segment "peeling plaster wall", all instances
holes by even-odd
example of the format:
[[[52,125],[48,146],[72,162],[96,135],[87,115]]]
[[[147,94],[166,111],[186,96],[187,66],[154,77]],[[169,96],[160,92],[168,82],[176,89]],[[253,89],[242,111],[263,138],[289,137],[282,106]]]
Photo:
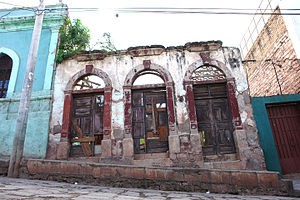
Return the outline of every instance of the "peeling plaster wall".
[[[180,96],[184,96],[186,92],[183,87],[183,77],[190,64],[183,55],[188,53],[190,61],[195,61],[199,60],[199,53],[191,53],[187,51],[182,52],[174,51],[165,52],[158,56],[153,56],[133,57],[129,55],[122,55],[121,60],[116,56],[105,57],[104,60],[98,60],[83,62],[76,61],[76,59],[68,60],[57,66],[54,87],[54,96],[52,117],[51,124],[51,128],[55,125],[62,124],[62,117],[64,98],[64,91],[69,80],[78,72],[84,69],[87,64],[91,64],[96,68],[100,69],[107,73],[112,81],[113,92],[112,93],[112,129],[117,128],[124,128],[123,119],[124,106],[123,99],[123,86],[126,76],[132,68],[142,64],[144,60],[151,60],[151,63],[159,65],[167,69],[171,73],[175,86],[176,107],[178,123],[184,123],[188,118],[188,117],[185,99],[181,103],[177,97]]]
[[[56,125],[62,124],[62,118],[64,98],[64,91],[68,82],[75,74],[84,69],[86,65],[92,65],[96,68],[98,68],[107,73],[112,82],[112,124],[111,122],[112,130],[111,139],[121,139],[125,137],[124,130],[124,107],[123,84],[128,73],[135,67],[142,65],[144,60],[150,60],[152,64],[158,65],[166,69],[170,73],[174,83],[174,99],[175,113],[177,128],[176,133],[179,137],[179,145],[176,151],[182,152],[191,149],[190,145],[198,145],[191,142],[191,130],[184,82],[184,78],[189,68],[197,62],[204,63],[201,56],[201,52],[208,53],[211,63],[217,66],[221,64],[225,73],[230,80],[234,77],[235,92],[235,96],[238,102],[238,111],[241,117],[242,122],[241,126],[244,132],[238,131],[234,134],[240,160],[243,155],[246,155],[245,159],[250,160],[256,158],[259,163],[254,163],[248,168],[260,169],[264,169],[263,155],[258,143],[256,125],[253,117],[253,113],[248,92],[248,86],[245,72],[242,66],[240,54],[239,50],[235,48],[221,47],[221,43],[208,42],[204,44],[209,46],[203,48],[203,44],[180,47],[159,48],[151,49],[151,47],[143,49],[144,54],[132,54],[130,50],[120,52],[122,56],[105,55],[104,58],[98,59],[95,52],[94,58],[89,54],[80,54],[68,60],[57,66],[54,87],[54,96],[51,129]],[[50,137],[50,145],[57,145],[59,141],[59,133],[55,137],[51,132]],[[111,149],[117,152],[119,149]],[[251,154],[255,151],[259,152]]]

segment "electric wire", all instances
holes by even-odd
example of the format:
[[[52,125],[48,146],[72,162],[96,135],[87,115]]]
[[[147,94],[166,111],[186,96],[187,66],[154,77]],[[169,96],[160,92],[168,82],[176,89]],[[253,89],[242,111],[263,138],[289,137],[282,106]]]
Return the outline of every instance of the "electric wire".
[[[117,12],[126,13],[143,13],[166,14],[212,14],[219,15],[217,14],[224,15],[300,15],[300,12],[294,12],[296,11],[300,11],[300,8],[283,9],[279,9],[282,11],[294,11],[293,13],[289,12],[273,13],[274,9],[265,9],[257,8],[259,9],[231,8],[225,8],[209,7],[205,8],[181,7],[176,7],[178,8],[172,7],[136,7],[114,8],[95,8],[91,7],[87,8],[71,8],[67,8],[69,12],[90,12],[106,10],[113,10]],[[9,5],[18,6],[20,5],[17,5],[1,1],[0,3]],[[27,9],[30,7],[21,6],[21,8]],[[57,10],[62,8],[54,8],[51,10]],[[30,8],[36,11],[38,10],[31,7]],[[251,12],[255,10],[257,12]],[[47,9],[43,10],[46,11]]]
[[[122,10],[122,9],[117,11],[124,13],[151,13],[170,14],[205,14],[224,15],[300,15],[300,11],[299,13],[263,13],[255,12],[257,13],[245,12],[221,12],[203,11],[168,11],[154,10],[148,11],[150,10]]]
[[[24,7],[24,6],[13,4],[5,2],[0,1],[0,4],[11,5],[11,6]]]
[[[274,11],[274,9],[260,9],[254,8],[256,9],[238,8],[219,8],[215,7],[215,8],[212,7],[202,8],[184,7],[176,7],[178,8],[172,7],[129,7],[125,8],[120,8],[118,9],[135,10],[156,10],[154,9],[161,10],[231,10],[248,11],[255,11],[259,10]],[[281,9],[279,10],[292,11],[299,11],[300,9],[296,8],[291,8],[293,9]]]

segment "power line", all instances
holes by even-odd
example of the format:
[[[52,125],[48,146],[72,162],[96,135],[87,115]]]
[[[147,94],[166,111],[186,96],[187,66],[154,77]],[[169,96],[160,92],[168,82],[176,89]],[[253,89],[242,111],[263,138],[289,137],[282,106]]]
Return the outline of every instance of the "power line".
[[[13,6],[24,7],[19,5],[18,5],[5,2],[0,1],[1,4],[4,4]]]
[[[116,11],[118,11],[124,13],[149,13],[168,14],[205,14],[224,15],[300,15],[300,12],[296,12],[290,13],[289,12],[283,13],[267,12],[263,13],[257,12],[230,12],[222,11],[224,12],[210,11],[185,11],[179,10],[175,11],[165,10],[140,10],[136,9],[132,10],[128,9],[120,9]],[[299,8],[298,10],[300,10]]]
[[[280,11],[287,11],[285,12],[275,13],[273,9],[254,9],[232,8],[182,8],[162,7],[130,7],[126,8],[105,8],[101,10],[114,10],[115,12],[128,13],[142,13],[165,14],[193,14],[226,15],[300,15],[300,9],[296,8],[288,9],[280,9]],[[89,7],[91,8],[66,8],[71,12],[91,12],[100,11],[99,7],[98,8]],[[14,9],[18,10],[31,10],[35,12],[39,11],[38,9],[31,7],[23,7]],[[50,12],[53,10],[65,9],[63,8],[57,8],[47,9],[47,8],[42,11]],[[4,4],[18,6],[16,5],[0,1],[0,3]],[[251,12],[255,10],[257,12]],[[4,17],[2,16],[0,19]]]
[[[129,7],[125,8],[120,8],[118,9],[131,10],[231,10],[248,11],[254,11],[261,10],[270,11],[274,11],[274,9],[258,9],[236,8],[214,8],[210,7],[206,8],[197,8],[185,7],[187,8],[181,7],[176,8],[172,7]],[[300,9],[296,8],[291,8],[293,9],[281,9],[279,10],[292,11],[299,11]]]

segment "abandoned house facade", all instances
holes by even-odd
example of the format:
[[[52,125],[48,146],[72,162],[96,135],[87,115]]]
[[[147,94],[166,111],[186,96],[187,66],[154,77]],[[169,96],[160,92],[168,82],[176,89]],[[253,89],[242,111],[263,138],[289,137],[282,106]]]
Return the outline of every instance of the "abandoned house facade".
[[[76,160],[85,160],[97,162],[157,166],[172,166],[264,170],[265,166],[263,153],[259,145],[257,131],[249,96],[246,75],[242,64],[239,49],[223,47],[220,41],[189,43],[183,46],[175,47],[151,46],[130,48],[115,54],[98,51],[87,52],[76,55],[57,66],[54,84],[54,95],[47,156],[48,159]]]
[[[23,83],[29,50],[31,41],[35,18],[34,7],[33,10],[13,8],[8,10],[0,10],[0,103],[0,156],[9,156],[12,148],[16,122]],[[66,7],[62,5],[46,6],[46,13],[44,17],[40,40],[36,65],[29,113],[27,127],[27,131],[24,148],[24,156],[34,158],[45,158],[46,156],[50,123],[50,118],[52,102],[53,75],[55,70],[55,60],[56,48],[58,43],[59,29],[63,23],[67,15]]]
[[[262,4],[267,6],[258,8],[259,12],[266,12],[271,8],[275,13],[268,18],[260,14],[253,18],[252,24],[253,30],[248,29],[254,34],[249,37],[254,38],[252,45],[248,46],[248,49],[244,47],[241,48],[244,53],[244,66],[247,72],[252,103],[254,111],[254,115],[259,133],[260,144],[264,152],[267,170],[276,171],[286,175],[300,172],[300,74],[299,57],[300,59],[300,17],[296,15],[280,15],[287,10],[284,9],[299,7],[300,3],[294,0],[276,1],[267,1],[263,0]]]

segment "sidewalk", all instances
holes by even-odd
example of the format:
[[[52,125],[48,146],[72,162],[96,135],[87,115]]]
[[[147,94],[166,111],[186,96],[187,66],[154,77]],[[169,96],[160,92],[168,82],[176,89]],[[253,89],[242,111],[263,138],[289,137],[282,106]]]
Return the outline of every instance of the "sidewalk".
[[[91,200],[95,199],[110,200],[141,200],[145,199],[156,200],[226,200],[232,199],[237,200],[287,200],[298,199],[294,198],[275,196],[261,196],[253,195],[249,196],[237,195],[204,193],[184,192],[138,189],[118,188],[94,186],[64,183],[52,181],[29,180],[25,179],[15,179],[4,177],[0,177],[0,199],[29,199],[33,200],[42,199],[81,200]]]

